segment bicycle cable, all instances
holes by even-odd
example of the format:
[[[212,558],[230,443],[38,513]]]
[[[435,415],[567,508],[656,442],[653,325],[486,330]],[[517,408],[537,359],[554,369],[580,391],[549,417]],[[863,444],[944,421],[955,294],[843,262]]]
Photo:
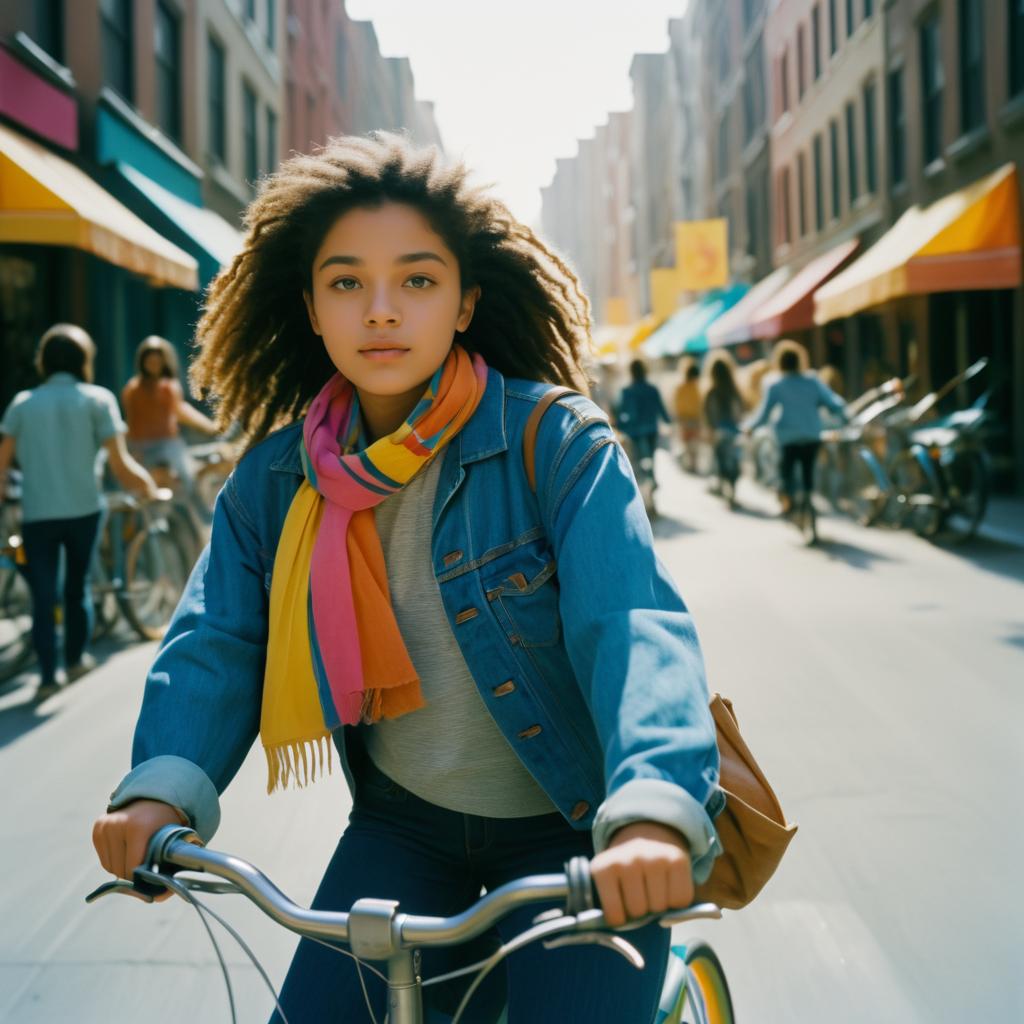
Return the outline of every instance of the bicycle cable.
[[[231,982],[219,945],[203,914],[209,914],[232,936],[256,968],[271,994],[276,1008],[284,1024],[290,1024],[266,972],[252,951],[239,934],[226,920],[195,897],[188,888],[173,878],[138,867],[135,872],[151,883],[165,886],[187,901],[196,909],[212,943],[218,958],[227,989],[232,1019],[232,1024],[238,1024]],[[362,972],[364,966],[387,983],[387,977],[381,971],[364,962],[354,954],[331,943],[312,936],[302,936],[354,960],[362,992],[372,1024],[378,1024]]]

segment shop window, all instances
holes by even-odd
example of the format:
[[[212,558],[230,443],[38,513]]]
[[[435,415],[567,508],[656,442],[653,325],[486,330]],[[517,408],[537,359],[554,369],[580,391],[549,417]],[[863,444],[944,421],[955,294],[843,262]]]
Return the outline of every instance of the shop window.
[[[839,150],[839,130],[837,121],[833,120],[829,124],[830,157],[831,167],[831,211],[833,219],[838,219],[841,215],[841,206]]]
[[[225,70],[225,50],[214,37],[208,36],[208,110],[207,114],[208,122],[207,142],[209,155],[222,164],[226,164],[226,93]]]
[[[100,9],[104,82],[130,103],[134,101],[133,76],[133,24],[131,0],[101,0]]]
[[[876,87],[873,79],[864,84],[862,97],[864,116],[866,188],[869,193],[876,194],[878,187],[877,164],[876,109]]]
[[[1024,0],[1008,0],[1009,83],[1009,95],[1014,96],[1024,93]]]
[[[939,13],[935,12],[922,22],[919,29],[922,100],[922,117],[924,160],[926,165],[939,158],[942,152],[942,124],[944,77],[942,64]]]
[[[985,119],[985,85],[982,58],[982,45],[984,30],[983,16],[984,5],[974,0],[959,0],[958,6],[960,81],[961,132],[966,133],[983,126]]]
[[[900,185],[906,181],[906,145],[907,133],[906,114],[903,91],[903,68],[898,68],[888,74],[888,95],[890,134],[890,168],[892,185]]]
[[[181,72],[180,49],[180,22],[178,16],[166,3],[159,0],[156,6],[155,27],[155,57],[157,122],[164,133],[174,140],[180,142],[181,136]]]
[[[849,197],[851,205],[855,202],[859,194],[859,180],[857,156],[857,143],[855,106],[852,102],[846,104],[845,109],[846,144],[847,150]]]

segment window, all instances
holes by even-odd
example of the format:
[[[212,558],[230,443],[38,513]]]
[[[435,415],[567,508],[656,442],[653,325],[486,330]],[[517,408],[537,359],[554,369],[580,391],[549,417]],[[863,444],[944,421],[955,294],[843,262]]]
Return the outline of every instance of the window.
[[[797,159],[798,195],[798,220],[800,237],[804,237],[807,233],[806,204],[806,153],[800,152]]]
[[[792,241],[791,230],[790,187],[790,169],[787,167],[782,170],[780,177],[780,226],[781,230],[780,235],[782,244],[788,244]]]
[[[849,38],[853,34],[855,25],[854,10],[854,0],[845,0],[846,26],[846,37]]]
[[[859,181],[857,159],[857,144],[855,106],[852,102],[846,104],[845,109],[846,142],[847,152],[849,194],[849,200],[852,206],[859,194]]]
[[[816,4],[812,10],[811,31],[812,62],[813,74],[813,80],[817,80],[821,74],[821,57],[820,4]]]
[[[919,26],[922,86],[922,121],[925,164],[929,164],[940,157],[942,144],[942,111],[944,79],[941,61],[939,14],[935,12]]]
[[[873,0],[864,0],[863,5],[863,20],[869,19],[873,13]]]
[[[716,66],[717,80],[720,84],[727,79],[730,68],[729,27],[728,8],[723,8],[718,22],[716,26]]]
[[[727,109],[721,117],[718,124],[716,176],[719,184],[723,183],[728,173],[729,161],[729,112]]]
[[[814,179],[815,225],[818,232],[823,231],[825,218],[823,167],[823,136],[819,134],[814,137],[813,144]]]
[[[788,49],[783,54],[780,63],[780,74],[781,96],[782,112],[784,113],[788,111],[790,107],[789,96],[789,78]]]
[[[157,1],[155,16],[156,111],[159,126],[172,140],[181,141],[181,83],[180,28],[178,15],[162,0]]]
[[[798,29],[797,36],[797,65],[798,87],[798,99],[803,97],[806,87],[805,67],[806,69],[805,36],[804,26],[801,24]]]
[[[256,0],[245,0],[245,17],[250,22],[256,22]]]
[[[208,132],[207,144],[209,155],[217,160],[222,164],[226,164],[226,98],[225,75],[225,49],[210,35],[208,42]]]
[[[833,219],[838,219],[841,213],[840,173],[839,158],[839,131],[837,122],[833,119],[829,124],[829,132],[831,167],[831,210]]]
[[[118,92],[122,97],[130,102],[134,100],[132,45],[133,26],[131,0],[101,0],[101,24],[104,82]]]
[[[903,69],[899,68],[890,72],[888,76],[888,104],[889,108],[891,173],[892,185],[898,185],[906,182],[906,139],[907,135],[906,112],[903,91]]]
[[[759,252],[758,223],[758,214],[756,192],[753,183],[747,185],[745,192],[747,229],[747,252],[756,258]]]
[[[64,0],[37,0],[34,4],[35,22],[32,34],[34,40],[52,57],[59,62],[64,63]]]
[[[1009,96],[1015,96],[1024,92],[1024,0],[1008,0],[1009,74]]]
[[[877,193],[878,186],[877,165],[876,108],[876,86],[873,79],[864,84],[862,97],[864,112],[865,152],[866,186],[868,192],[872,194]]]
[[[961,132],[966,133],[983,126],[985,119],[984,76],[982,62],[983,18],[984,5],[976,0],[959,0],[958,7],[960,79]]]
[[[276,39],[277,19],[276,0],[267,0],[266,15],[267,13],[266,34],[266,40],[268,49],[272,52],[276,52]]]
[[[244,169],[245,179],[253,186],[259,176],[259,158],[257,134],[257,98],[255,92],[247,83],[243,83],[243,137]]]
[[[829,0],[829,51],[830,55],[834,55],[837,50],[837,13],[836,0]]]
[[[764,124],[765,110],[765,90],[762,38],[760,35],[746,59],[743,92],[745,142],[749,142]]]
[[[266,157],[265,166],[268,173],[276,169],[278,162],[278,123],[276,114],[269,106],[266,110]]]

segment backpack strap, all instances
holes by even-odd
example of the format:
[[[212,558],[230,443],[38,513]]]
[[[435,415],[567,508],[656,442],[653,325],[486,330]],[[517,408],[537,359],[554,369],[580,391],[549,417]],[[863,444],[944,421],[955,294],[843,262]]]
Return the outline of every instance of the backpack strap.
[[[565,386],[553,386],[541,398],[530,415],[525,428],[523,438],[523,458],[525,470],[531,491],[536,492],[536,478],[535,457],[536,441],[541,419],[550,406],[566,395],[574,395],[579,393]]]

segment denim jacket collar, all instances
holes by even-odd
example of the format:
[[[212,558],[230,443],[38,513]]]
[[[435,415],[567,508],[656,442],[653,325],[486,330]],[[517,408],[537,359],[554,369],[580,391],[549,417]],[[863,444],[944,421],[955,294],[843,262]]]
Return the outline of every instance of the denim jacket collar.
[[[485,392],[475,413],[465,425],[451,444],[458,453],[459,466],[484,459],[507,450],[507,442],[504,411],[505,393],[505,383],[502,374],[490,367]],[[301,433],[295,425],[295,442],[268,467],[273,471],[282,472],[303,476],[300,452]]]

